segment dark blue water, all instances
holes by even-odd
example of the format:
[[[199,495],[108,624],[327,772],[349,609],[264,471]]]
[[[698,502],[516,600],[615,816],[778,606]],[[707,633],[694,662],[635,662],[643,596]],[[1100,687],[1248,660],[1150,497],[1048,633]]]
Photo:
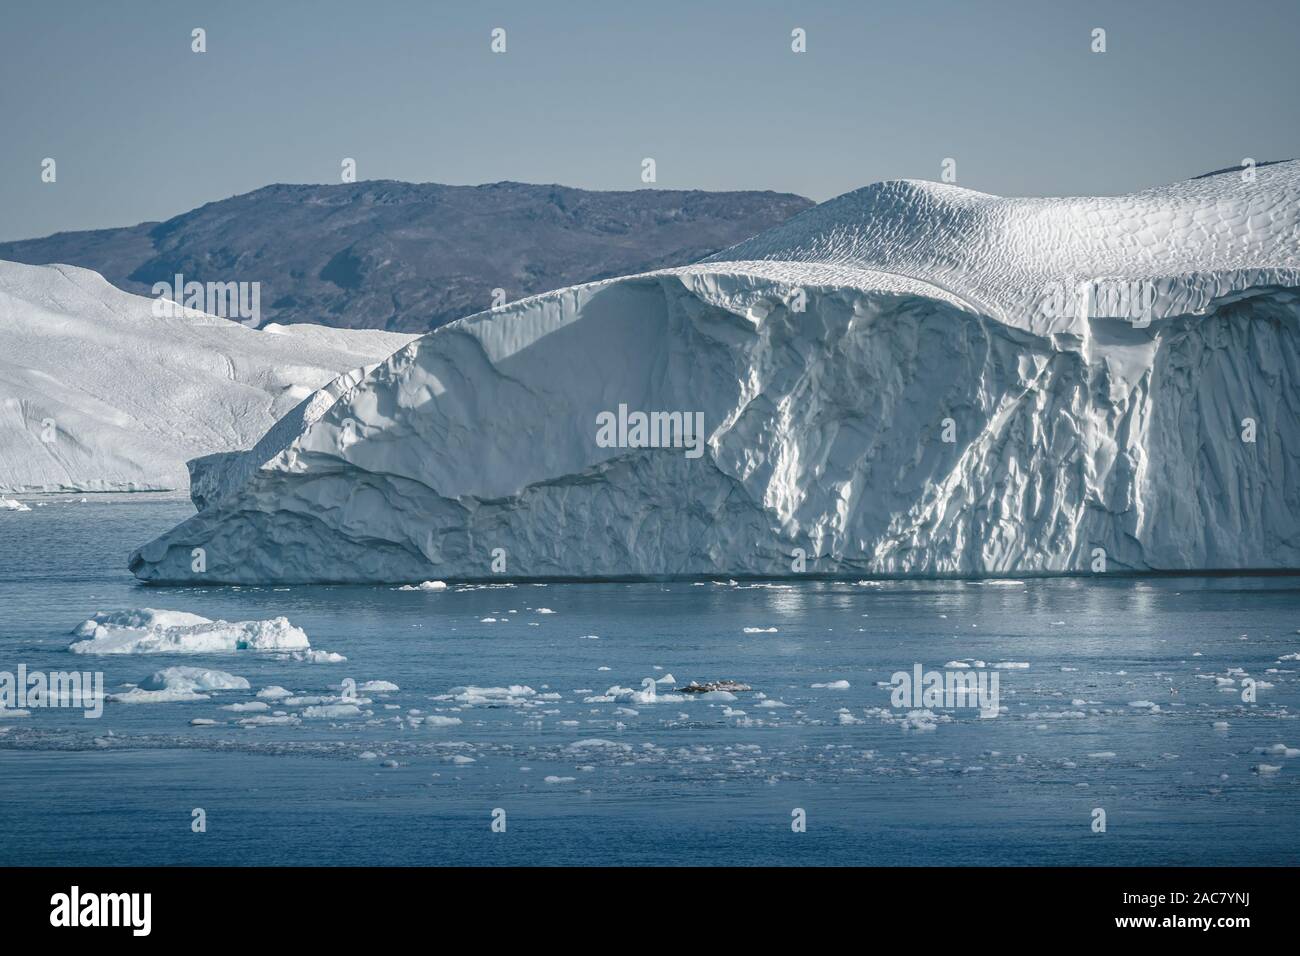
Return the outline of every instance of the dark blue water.
[[[98,721],[69,709],[32,709],[30,716],[0,718],[0,864],[517,864],[580,863],[999,864],[1294,864],[1300,861],[1300,759],[1259,749],[1300,746],[1300,662],[1278,660],[1300,649],[1300,578],[1031,579],[1023,582],[557,585],[415,593],[371,587],[145,589],[124,571],[127,553],[190,513],[188,502],[129,496],[51,499],[27,513],[0,512],[0,671],[100,668],[111,694],[167,665],[196,664],[246,677],[252,690],[219,692],[204,702],[106,706]],[[287,616],[321,649],[344,654],[347,663],[306,663],[271,654],[88,657],[67,652],[71,629],[94,612],[154,606],[238,621]],[[961,658],[1030,665],[998,671],[1004,715],[982,721],[972,710],[941,711],[934,730],[904,729],[881,681],[918,663],[932,669]],[[303,695],[336,694],[343,679],[391,681],[400,691],[370,694],[360,716],[251,727],[223,708],[273,684]],[[662,682],[656,703],[586,700],[669,675],[678,682],[733,678],[754,687],[731,702],[663,699],[673,686]],[[495,707],[433,699],[465,685],[532,688]],[[406,720],[411,710],[462,722],[438,728]],[[1265,682],[1253,704],[1240,699],[1244,676]],[[207,832],[191,832],[195,807],[206,811]],[[491,831],[493,809],[505,810],[506,832]],[[792,831],[794,809],[805,811],[806,832]],[[1095,810],[1105,811],[1106,831],[1092,832]],[[846,680],[848,690],[811,687]]]

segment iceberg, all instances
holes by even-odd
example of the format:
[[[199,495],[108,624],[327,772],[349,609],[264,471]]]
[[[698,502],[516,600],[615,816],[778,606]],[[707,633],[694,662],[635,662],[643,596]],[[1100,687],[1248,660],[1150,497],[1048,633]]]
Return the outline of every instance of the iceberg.
[[[231,622],[210,619],[189,613],[144,608],[118,612],[99,612],[76,628],[73,634],[82,639],[70,645],[68,650],[80,654],[201,654],[240,651],[306,651],[311,647],[306,634],[283,617],[262,621]],[[145,689],[174,689],[178,682],[192,682],[198,679],[193,672],[171,669],[154,675],[160,686],[148,685]],[[209,685],[205,687],[197,685],[187,690],[219,689]],[[169,678],[173,686],[165,687]]]
[[[0,489],[4,492],[185,490],[191,486],[186,460],[247,450],[277,422],[310,422],[318,388],[327,390],[338,376],[378,362],[408,342],[413,336],[370,330],[345,330],[307,325],[253,327],[194,310],[156,308],[161,301],[120,291],[95,272],[66,265],[36,266],[0,261]],[[200,472],[215,470],[219,461],[201,463]]]
[[[285,421],[204,487],[199,513],[132,554],[129,568],[144,582],[373,582],[830,575],[1007,576],[1125,571],[1300,568],[1300,161],[1218,173],[1119,197],[1012,200],[917,180],[878,183],[829,201],[697,264],[571,287],[458,320],[410,343],[321,403],[315,418]],[[195,572],[190,556],[201,547],[207,565]]]

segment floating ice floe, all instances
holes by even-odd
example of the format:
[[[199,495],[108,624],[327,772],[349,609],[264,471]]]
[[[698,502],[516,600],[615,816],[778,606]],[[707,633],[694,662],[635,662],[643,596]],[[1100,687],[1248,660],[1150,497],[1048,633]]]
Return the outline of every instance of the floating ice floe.
[[[15,499],[4,497],[0,497],[0,511],[26,512],[32,510],[29,506]]]
[[[1255,748],[1253,752],[1261,754],[1270,754],[1276,756],[1284,756],[1288,758],[1292,758],[1300,756],[1300,748],[1293,748],[1279,742],[1270,746]]]
[[[137,686],[126,691],[108,695],[107,699],[117,703],[135,704],[203,701],[209,699],[209,695],[203,691],[236,690],[247,690],[251,686],[246,679],[222,671],[188,666],[177,666],[159,670],[144,680]]]
[[[642,680],[642,690],[637,690],[616,685],[609,688],[598,700],[590,699],[594,702],[615,702],[648,705],[660,702],[674,702],[686,699],[682,695],[674,693],[658,694],[657,683],[654,678],[648,677]]]
[[[586,738],[568,744],[568,750],[588,750],[593,749],[623,752],[631,752],[632,747],[626,744],[602,738]]]
[[[446,590],[448,586],[444,581],[436,580],[429,580],[416,585],[403,585],[396,590],[403,591],[439,591]]]
[[[822,683],[814,683],[809,686],[814,689],[842,690],[846,690],[850,688],[850,682],[842,679],[834,681]]]
[[[681,693],[706,695],[712,693],[728,693],[747,692],[752,690],[751,686],[734,680],[725,679],[700,683],[693,680],[687,685],[678,689]]]
[[[419,720],[419,724],[428,727],[443,727],[456,726],[462,724],[461,718],[438,715],[427,715],[429,716],[416,717],[412,718],[412,724]]]
[[[744,627],[743,632],[748,634],[765,633],[777,633],[779,629],[774,626],[766,628],[758,627]]]
[[[932,731],[937,730],[938,722],[935,714],[927,709],[909,711],[901,723],[903,730]]]
[[[287,656],[295,662],[318,663],[343,663],[347,661],[346,657],[338,653],[313,649],[291,651]]]
[[[732,702],[738,699],[735,693],[722,690],[716,690],[698,694],[693,699],[708,702]]]
[[[308,719],[324,719],[361,716],[362,712],[359,706],[354,703],[333,703],[308,706],[302,711],[301,716]]]
[[[301,723],[297,716],[281,713],[275,713],[270,715],[259,714],[239,720],[239,725],[247,728],[263,726],[294,725]]]
[[[533,688],[525,685],[510,685],[506,687],[480,687],[471,685],[452,688],[447,695],[441,695],[431,699],[438,700],[453,700],[458,703],[470,706],[519,706],[537,695]]]
[[[161,669],[142,682],[139,686],[146,689],[162,689],[184,685],[200,690],[249,690],[250,685],[247,679],[223,671],[183,665]]]
[[[213,620],[185,612],[142,608],[116,612],[99,612],[76,628],[73,633],[83,639],[70,645],[69,651],[84,654],[147,654],[162,653],[185,654],[228,652],[243,650],[268,651],[310,649],[307,634],[282,617],[261,621],[232,622]]]
[[[306,695],[283,698],[280,702],[283,707],[299,707],[321,705],[329,705],[341,703],[363,706],[370,706],[373,702],[370,698],[358,697],[354,695]]]

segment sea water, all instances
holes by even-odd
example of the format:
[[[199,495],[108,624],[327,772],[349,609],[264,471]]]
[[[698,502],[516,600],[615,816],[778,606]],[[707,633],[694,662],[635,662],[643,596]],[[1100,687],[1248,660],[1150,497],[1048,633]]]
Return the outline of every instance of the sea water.
[[[247,678],[249,691],[214,691],[206,701],[105,705],[98,720],[71,708],[31,708],[28,716],[0,716],[0,864],[922,864],[1294,864],[1300,861],[1300,660],[1300,578],[1291,576],[1129,577],[964,581],[591,583],[404,590],[394,587],[142,587],[125,570],[128,553],[193,512],[186,500],[158,495],[25,496],[31,512],[0,512],[0,671],[100,670],[109,695],[174,664],[211,668]],[[148,606],[236,622],[284,616],[343,663],[314,663],[275,653],[101,656],[70,654],[71,630],[96,612]],[[890,703],[893,674],[961,665],[999,675],[1000,715],[937,707],[919,715]],[[240,723],[257,712],[226,710],[274,684],[301,696],[336,697],[348,683],[395,683],[398,691],[363,691],[356,716],[307,719],[304,706],[265,702],[292,722],[268,727]],[[751,686],[729,701],[679,693],[687,682],[727,679]]]

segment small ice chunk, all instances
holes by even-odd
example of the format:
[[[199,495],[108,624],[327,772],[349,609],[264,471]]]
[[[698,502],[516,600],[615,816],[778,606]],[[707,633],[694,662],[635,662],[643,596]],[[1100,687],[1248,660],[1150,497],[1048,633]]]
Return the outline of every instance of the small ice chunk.
[[[262,701],[252,701],[248,702],[238,702],[222,706],[221,709],[232,712],[262,712],[267,711],[271,708],[268,704]]]
[[[354,704],[337,703],[307,706],[302,712],[302,717],[310,719],[323,719],[360,716],[361,712],[360,708]]]
[[[313,649],[294,651],[289,654],[289,658],[297,662],[316,663],[342,663],[347,661],[346,657],[338,653]]]
[[[435,727],[443,727],[454,726],[462,724],[462,719],[460,718],[438,715],[430,715],[421,719],[424,726]]]

